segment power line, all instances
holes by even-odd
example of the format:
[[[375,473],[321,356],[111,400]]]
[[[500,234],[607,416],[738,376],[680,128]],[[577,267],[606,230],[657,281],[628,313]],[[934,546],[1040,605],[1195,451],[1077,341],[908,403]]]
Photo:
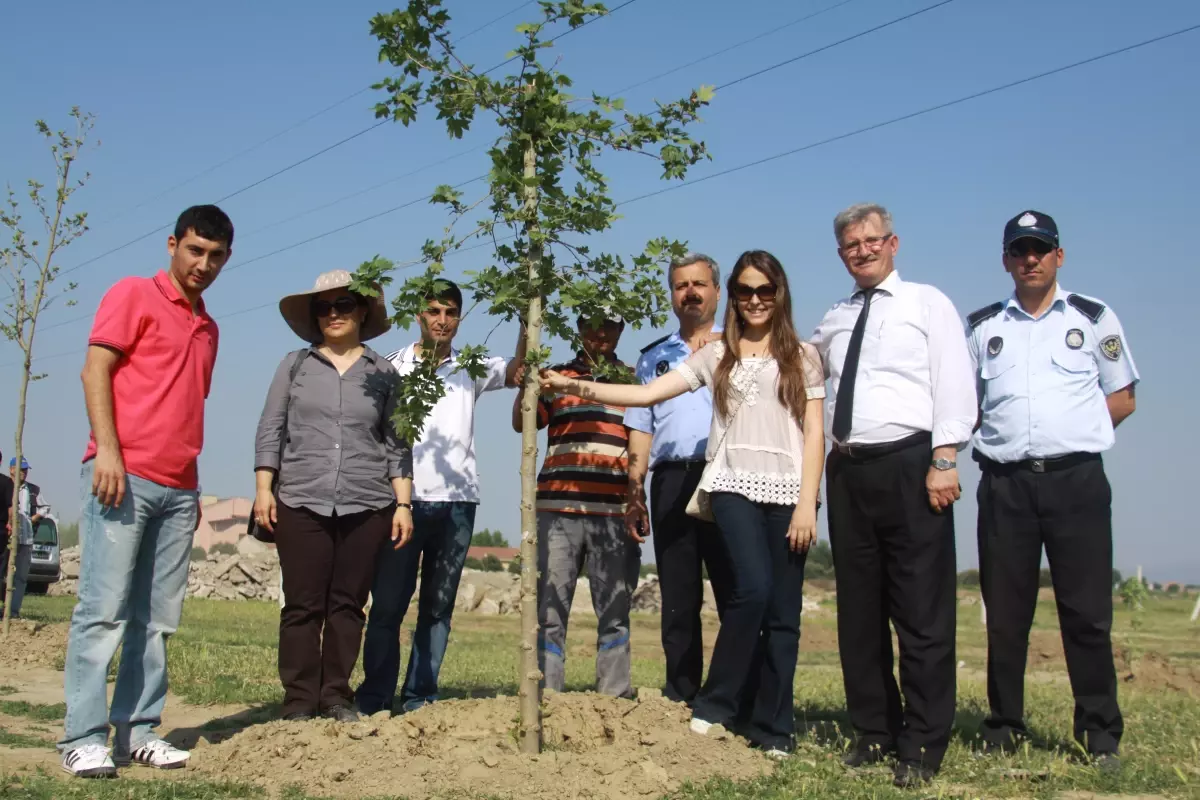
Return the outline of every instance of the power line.
[[[983,90],[821,140],[694,179],[621,201],[617,206],[625,206],[670,192],[692,186],[791,156],[968,102],[1091,64],[1199,30],[1200,23],[1164,34],[1094,56]],[[269,303],[254,308],[233,312],[218,319],[245,313],[274,305]],[[473,246],[459,249],[456,253],[466,252],[487,246],[490,242],[485,241]],[[36,359],[40,361],[83,352],[77,350]],[[417,260],[399,264],[398,269],[414,266],[423,261]],[[18,365],[20,361],[0,364],[0,368]],[[330,235],[333,231],[321,235]]]
[[[1176,37],[1200,29],[1199,24],[1178,30],[1082,60],[925,108],[782,152],[638,196],[621,202],[619,206],[633,203],[731,174],[879,129],[1003,91]]]
[[[774,64],[717,86],[716,90],[722,90],[796,62],[855,40],[947,5],[956,0],[942,0],[933,4],[818,48]]]
[[[621,95],[691,67],[720,56],[754,42],[778,33],[803,22],[807,21],[855,1],[856,0],[841,0],[839,2],[785,23],[746,39],[672,68],[666,71],[644,79],[609,94],[612,95]]]
[[[391,118],[385,118],[280,169],[237,190],[213,202],[220,203],[232,198],[284,174],[374,130],[390,122]],[[64,270],[62,274],[68,274],[112,255],[157,234],[171,229],[173,223],[168,223],[145,233],[103,253]],[[592,17],[579,26],[567,30],[546,42],[551,43],[603,17]],[[519,58],[515,55],[481,74],[485,75]],[[605,17],[610,16],[617,11],[630,5],[638,0],[625,0],[627,1],[609,11]],[[492,22],[498,21],[501,17]]]
[[[524,2],[495,18],[464,34],[456,39],[453,43],[457,44],[515,13],[525,7],[530,5],[534,5],[537,0],[529,0]]]
[[[369,91],[372,87],[368,85],[357,90],[293,123],[271,135],[198,172],[178,183],[128,208],[114,216],[101,221],[101,225],[110,223],[169,194],[274,141]],[[456,44],[484,30],[529,5],[533,5],[536,0],[528,0],[473,29],[456,40]]]
[[[895,25],[946,5],[955,0],[940,0],[938,2],[843,38],[834,42],[808,51],[760,69],[746,75],[734,79],[716,87],[718,91],[735,86],[773,71],[798,62],[811,56],[824,52]],[[432,195],[425,195],[391,208],[341,226],[336,228],[255,257],[247,261],[241,262],[225,271],[232,271],[335,234],[387,215],[416,205],[425,200],[429,199]],[[251,233],[255,233],[293,220],[318,210],[329,207],[352,197],[365,193],[388,183],[411,175],[433,165],[428,165],[417,170],[343,197],[320,206],[283,219]],[[437,163],[444,163],[453,159],[482,148],[482,146],[446,158]],[[87,317],[78,317],[58,323],[51,327],[59,327],[79,321]],[[463,186],[486,177],[485,173],[458,185]],[[636,1],[637,0],[626,0],[628,1],[610,11],[610,14]],[[560,38],[578,28],[567,30],[551,41]],[[508,61],[491,68],[488,72],[500,69]],[[140,238],[144,238],[167,228],[161,228]],[[756,40],[762,35],[746,40],[743,44]],[[250,186],[260,184],[271,177],[269,176]],[[383,124],[384,120],[372,126],[369,130]],[[89,262],[85,262],[71,269],[77,269]],[[601,18],[595,17],[587,21],[591,22]],[[234,193],[236,194],[250,187],[246,187]],[[115,251],[96,257],[101,258]],[[727,52],[729,48],[717,52]],[[314,157],[319,154],[314,154],[309,160]]]

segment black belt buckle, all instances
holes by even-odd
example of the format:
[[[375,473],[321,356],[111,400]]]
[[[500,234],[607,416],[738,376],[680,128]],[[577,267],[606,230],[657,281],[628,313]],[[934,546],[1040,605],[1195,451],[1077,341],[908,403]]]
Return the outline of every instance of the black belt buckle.
[[[1030,463],[1030,467],[1032,472],[1040,474],[1046,472],[1046,461],[1043,459],[1033,459]]]

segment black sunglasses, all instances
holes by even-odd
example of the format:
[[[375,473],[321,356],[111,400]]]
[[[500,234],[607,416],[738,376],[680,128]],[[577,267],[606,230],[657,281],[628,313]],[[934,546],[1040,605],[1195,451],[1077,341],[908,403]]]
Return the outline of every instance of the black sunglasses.
[[[312,305],[314,314],[318,317],[324,317],[329,315],[335,310],[341,315],[345,316],[351,314],[358,306],[358,301],[354,298],[348,295],[344,295],[332,301],[321,299],[315,300]]]
[[[764,284],[754,287],[744,284],[739,283],[734,285],[733,292],[738,301],[747,302],[753,297],[757,296],[761,303],[771,303],[776,300],[777,292],[777,287],[773,284]]]
[[[1013,242],[1009,245],[1006,252],[1011,258],[1025,258],[1032,252],[1039,257],[1043,257],[1055,249],[1054,245],[1039,239],[1029,238],[1024,238]]]

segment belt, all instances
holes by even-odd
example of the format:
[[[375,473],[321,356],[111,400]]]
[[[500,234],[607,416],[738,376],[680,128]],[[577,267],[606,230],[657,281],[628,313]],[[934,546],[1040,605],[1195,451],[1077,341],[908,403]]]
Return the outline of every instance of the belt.
[[[669,460],[660,462],[654,465],[653,470],[655,471],[669,469],[681,469],[686,470],[699,469],[703,469],[706,463],[705,459],[689,459],[687,460]]]
[[[983,470],[999,474],[1009,474],[1019,471],[1027,471],[1040,474],[1062,470],[1084,463],[1094,461],[1102,461],[1102,456],[1098,453],[1078,452],[1050,458],[1028,459],[1012,462],[998,462],[984,456],[976,448],[972,454],[973,458]]]
[[[874,444],[845,444],[834,442],[833,447],[838,453],[852,459],[868,460],[898,452],[914,446],[923,444],[927,445],[931,443],[931,433],[923,431],[889,442]]]

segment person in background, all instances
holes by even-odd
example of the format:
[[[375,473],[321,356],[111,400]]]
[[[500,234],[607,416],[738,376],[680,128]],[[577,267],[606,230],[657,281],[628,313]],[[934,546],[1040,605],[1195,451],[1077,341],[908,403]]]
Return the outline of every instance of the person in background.
[[[877,204],[858,204],[838,213],[833,223],[839,254],[855,285],[854,292],[827,311],[812,337],[831,382],[832,448],[827,465],[828,519],[836,579],[839,647],[849,715],[858,741],[844,760],[852,769],[896,757],[894,785],[910,789],[930,781],[939,768],[951,735],[955,709],[956,572],[953,503],[961,496],[955,455],[969,441],[976,414],[975,391],[960,317],[949,299],[933,286],[902,281],[893,264],[899,245],[889,212]],[[893,675],[892,623],[900,646],[900,688]]]
[[[368,596],[380,553],[390,538],[393,548],[404,548],[412,534],[412,450],[396,433],[391,418],[398,401],[399,377],[394,366],[364,343],[385,333],[391,327],[381,290],[370,297],[350,290],[352,275],[343,269],[320,274],[311,290],[283,297],[279,311],[292,330],[310,346],[286,355],[275,372],[257,429],[255,465],[257,488],[253,512],[257,524],[274,532],[282,573],[284,604],[280,614],[279,673],[285,692],[282,713],[284,720],[308,720],[320,714],[343,723],[358,720],[349,678],[358,658]]]
[[[34,535],[37,525],[50,510],[41,493],[40,487],[27,481],[30,468],[29,462],[22,456],[20,468],[21,472],[21,485],[19,497],[13,499],[12,503],[15,513],[11,514],[17,527],[15,539],[16,548],[13,592],[11,608],[11,617],[18,618],[23,604],[32,557]],[[9,463],[11,486],[15,486],[17,464],[15,457]],[[7,560],[3,567],[7,568]]]
[[[565,687],[566,636],[571,607],[580,570],[586,567],[597,624],[596,680],[598,693],[632,698],[629,613],[640,565],[640,546],[625,534],[623,521],[627,482],[627,442],[623,407],[562,395],[538,401],[538,428],[548,428],[548,443],[537,492],[539,595],[539,667],[544,676],[544,687],[561,692]],[[598,364],[622,368],[615,352],[625,324],[611,312],[599,320],[578,319],[582,351],[570,362],[554,369],[576,380],[603,382],[607,379],[592,373]],[[515,401],[512,413],[513,430],[522,432],[523,386]]]
[[[626,511],[626,533],[639,544],[652,532],[655,560],[661,595],[661,636],[666,665],[664,696],[671,700],[691,704],[700,688],[704,662],[701,610],[704,602],[704,573],[707,569],[719,613],[723,613],[731,582],[729,561],[723,556],[720,535],[715,523],[688,516],[685,509],[701,478],[712,417],[712,395],[707,385],[699,389],[648,408],[630,407],[623,418],[629,437],[629,482]],[[673,311],[679,322],[679,330],[646,346],[636,366],[636,377],[645,384],[677,367],[710,342],[720,337],[720,326],[714,323],[720,299],[720,272],[716,261],[707,255],[691,252],[669,264],[667,277]],[[654,472],[650,484],[650,513],[646,501],[645,479],[648,470]]]
[[[440,668],[447,646],[457,591],[473,532],[479,492],[475,452],[475,405],[484,393],[515,386],[524,355],[524,335],[520,337],[516,358],[486,357],[483,374],[478,380],[459,367],[459,351],[452,346],[461,321],[463,302],[461,289],[451,281],[439,279],[418,319],[422,339],[388,356],[401,375],[410,374],[421,360],[434,359],[445,390],[427,416],[422,434],[413,447],[414,542],[407,548],[385,551],[379,562],[371,592],[372,601],[363,648],[364,679],[355,696],[358,709],[366,715],[392,709],[399,677],[400,661],[399,631],[420,578],[417,621],[401,697],[401,711],[412,711],[437,699]]]
[[[14,484],[8,475],[0,473],[0,514],[3,521],[0,525],[0,614],[2,614],[7,596],[7,572],[12,523],[11,515]],[[0,452],[0,462],[2,462],[2,452]]]
[[[193,206],[182,213],[166,243],[171,265],[152,278],[126,277],[108,291],[97,310],[82,375],[91,435],[82,470],[83,507],[80,525],[81,560],[77,603],[72,617],[64,670],[66,710],[64,735],[58,744],[64,770],[78,777],[113,777],[118,765],[136,764],[163,769],[184,767],[190,755],[155,735],[167,694],[166,644],[180,622],[194,533],[201,517],[197,459],[203,445],[205,401],[209,394],[218,345],[218,329],[201,298],[230,258],[235,230],[227,215],[214,205]],[[118,647],[122,650],[110,712],[107,700],[108,670]],[[110,721],[115,729],[113,753],[107,746]]]
[[[717,723],[733,729],[772,757],[785,758],[794,746],[793,685],[798,653],[805,559],[815,539],[819,484],[824,452],[821,400],[825,391],[816,350],[799,340],[793,325],[791,292],[781,263],[766,251],[747,251],[738,259],[729,278],[723,338],[700,349],[678,367],[642,386],[589,383],[548,369],[542,376],[543,391],[571,394],[599,403],[649,407],[708,385],[715,401],[705,459],[709,462],[695,500],[695,513],[705,515],[709,508],[721,534],[722,555],[731,565],[732,585],[706,680],[693,704],[692,731],[704,735]]]
[[[1065,258],[1054,218],[1037,211],[1025,211],[1009,220],[1003,234],[1003,264],[1016,286],[1011,296],[968,315],[968,348],[980,386],[980,425],[974,439],[974,457],[982,471],[978,494],[978,534],[981,586],[987,611],[989,715],[981,729],[985,752],[1011,751],[1029,736],[1024,723],[1024,677],[1029,636],[1037,601],[1042,548],[1049,562],[1074,702],[1074,735],[1088,756],[1107,772],[1119,768],[1118,746],[1123,732],[1112,649],[1112,494],[1101,455],[1115,444],[1114,429],[1134,412],[1138,373],[1116,312],[1094,298],[1067,292],[1056,280]]]

